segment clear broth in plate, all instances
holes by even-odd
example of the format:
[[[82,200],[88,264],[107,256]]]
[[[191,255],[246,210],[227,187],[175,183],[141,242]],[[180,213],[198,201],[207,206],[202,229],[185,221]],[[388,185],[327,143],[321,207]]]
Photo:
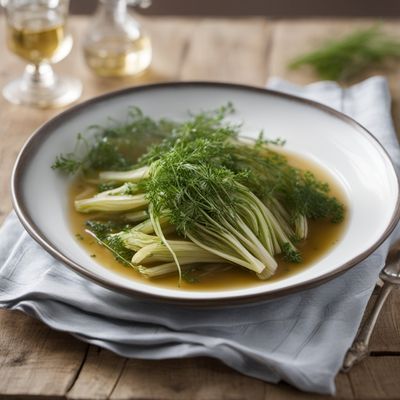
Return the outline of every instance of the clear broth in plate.
[[[194,283],[182,282],[180,286],[180,290],[201,291],[214,291],[252,287],[262,285],[286,278],[303,270],[312,264],[334,247],[343,234],[347,223],[346,219],[337,225],[325,220],[317,221],[309,221],[309,232],[307,240],[295,246],[301,251],[303,259],[302,263],[298,264],[289,263],[278,257],[278,267],[275,275],[266,281],[262,281],[253,273],[239,266],[226,270],[211,273],[202,277]],[[89,185],[78,177],[71,186],[69,193],[69,213],[71,229],[76,238],[85,249],[100,265],[126,277],[148,284],[174,289],[178,288],[178,274],[159,278],[149,279],[144,277],[132,268],[118,262],[110,251],[98,244],[93,237],[85,233],[85,221],[94,218],[95,213],[87,214],[78,213],[74,208],[74,199],[88,197],[96,193],[96,187]],[[330,194],[334,196],[345,205],[347,215],[345,194],[333,177],[324,169],[314,162],[291,152],[278,150],[285,155],[292,166],[311,171],[318,179],[328,183],[330,187]]]

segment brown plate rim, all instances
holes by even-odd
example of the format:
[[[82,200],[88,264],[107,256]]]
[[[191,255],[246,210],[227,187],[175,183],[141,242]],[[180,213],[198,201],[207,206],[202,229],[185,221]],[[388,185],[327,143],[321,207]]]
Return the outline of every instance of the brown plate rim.
[[[37,242],[51,255],[79,274],[109,289],[131,295],[143,297],[149,300],[176,303],[181,305],[212,306],[226,306],[241,303],[258,302],[276,298],[317,286],[345,272],[363,260],[381,245],[394,229],[400,217],[400,189],[399,176],[387,151],[374,136],[363,126],[352,118],[323,104],[289,94],[269,89],[240,84],[206,81],[180,81],[149,84],[125,88],[98,96],[77,104],[63,111],[37,128],[27,140],[20,151],[13,168],[11,180],[11,191],[12,203],[18,217],[24,227],[33,239]],[[88,107],[112,98],[132,93],[161,88],[202,87],[206,86],[216,88],[228,88],[273,96],[300,103],[313,107],[336,117],[355,128],[359,132],[374,142],[383,151],[394,171],[397,182],[397,202],[389,224],[379,239],[367,249],[339,267],[335,270],[305,282],[293,284],[285,288],[278,289],[263,293],[240,295],[233,295],[228,297],[213,299],[185,299],[177,297],[151,294],[134,289],[129,289],[101,278],[66,256],[40,230],[33,221],[28,212],[22,196],[22,177],[25,167],[34,151],[47,137],[55,127],[60,125],[69,115],[83,112]]]

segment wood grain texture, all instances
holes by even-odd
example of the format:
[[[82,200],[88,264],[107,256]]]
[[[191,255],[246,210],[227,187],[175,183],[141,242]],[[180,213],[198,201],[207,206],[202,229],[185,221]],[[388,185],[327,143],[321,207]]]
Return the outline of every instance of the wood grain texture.
[[[17,311],[8,311],[0,310],[0,395],[30,395],[63,396],[73,383],[83,361],[87,345],[71,337],[70,335],[52,330],[40,322]]]
[[[370,357],[360,364],[355,366],[349,375],[349,378],[354,395],[355,398],[368,399],[400,399],[400,356],[388,356],[386,357]]]
[[[387,354],[385,353],[398,354],[400,358],[400,290],[393,290],[388,299],[381,313],[376,327],[371,338],[370,349],[373,353],[379,355],[380,353]],[[372,305],[376,298],[376,293],[368,304],[366,315],[367,315],[372,307]],[[399,372],[398,370],[400,380],[400,369]]]
[[[36,398],[64,397],[72,399],[217,399],[281,400],[292,399],[330,399],[331,397],[302,393],[285,384],[273,385],[241,375],[215,360],[203,358],[156,361],[128,360],[94,346],[89,346],[68,335],[51,330],[39,322],[18,312],[0,311],[0,398],[32,396]],[[190,80],[218,80],[264,86],[267,76],[278,75],[301,84],[316,80],[314,73],[306,68],[296,71],[287,69],[288,61],[294,56],[310,49],[327,38],[335,37],[359,26],[371,25],[371,20],[310,20],[270,21],[259,18],[243,19],[143,18],[142,23],[153,39],[154,59],[151,70],[137,78],[120,80],[95,77],[87,68],[82,57],[81,46],[87,19],[75,17],[71,21],[75,44],[72,54],[55,67],[59,73],[78,75],[84,83],[84,93],[81,100],[106,92],[128,86],[150,82],[181,79]],[[357,366],[348,375],[338,374],[337,381],[337,399],[400,399],[400,290],[395,290],[384,308],[371,344],[373,355]],[[45,121],[62,110],[38,110],[10,105],[0,97],[0,222],[11,208],[9,193],[9,179],[13,163],[20,148],[32,131]],[[3,34],[3,21],[0,17],[0,86],[23,71],[23,63],[5,49]],[[400,96],[400,64],[386,69],[395,101],[395,115],[400,116],[399,102]],[[383,27],[400,37],[400,21],[388,21]]]
[[[339,374],[336,379],[336,385],[337,389],[336,396],[327,396],[307,393],[301,392],[290,386],[284,383],[281,383],[277,385],[269,384],[265,384],[265,400],[326,400],[335,398],[336,400],[341,399],[353,399],[354,397],[350,381],[347,375]]]
[[[256,18],[244,20],[219,20],[205,19],[198,23],[194,28],[187,51],[187,55],[183,61],[182,70],[180,78],[184,80],[213,80],[240,83],[261,86],[266,82],[268,53],[271,45],[271,33],[272,25],[265,20]]]
[[[124,369],[126,361],[123,357],[118,356],[108,351],[95,346],[90,346],[85,361],[74,382],[67,394],[67,398],[76,400],[81,399],[108,399],[113,391]]]
[[[129,360],[112,394],[111,399],[116,400],[138,399],[145,400],[184,400],[188,399],[197,400],[238,400],[245,399],[264,400],[264,382],[250,378],[233,371],[218,361],[205,358],[196,359],[181,359],[154,361]]]

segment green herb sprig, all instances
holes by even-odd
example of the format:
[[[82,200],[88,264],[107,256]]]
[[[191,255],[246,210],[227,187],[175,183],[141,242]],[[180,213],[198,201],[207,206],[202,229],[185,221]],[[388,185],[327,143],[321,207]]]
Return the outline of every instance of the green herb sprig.
[[[396,59],[400,58],[400,41],[383,32],[380,25],[375,25],[366,29],[357,30],[341,39],[328,41],[316,50],[296,58],[288,65],[292,69],[296,69],[302,66],[307,65],[311,66],[322,79],[338,81],[348,81],[372,67],[381,67],[384,62],[390,59]]]
[[[132,107],[129,111],[127,121],[123,122],[117,121],[110,119],[110,123],[105,127],[96,125],[90,126],[87,130],[87,135],[78,134],[75,148],[73,152],[58,155],[53,163],[52,168],[66,173],[75,173],[79,171],[83,172],[85,175],[89,175],[100,170],[116,170],[121,171],[129,169],[137,161],[137,157],[151,144],[158,142],[170,135],[175,127],[175,123],[167,119],[154,120],[143,114],[142,110],[136,107]],[[93,135],[93,140],[88,141],[86,136]]]

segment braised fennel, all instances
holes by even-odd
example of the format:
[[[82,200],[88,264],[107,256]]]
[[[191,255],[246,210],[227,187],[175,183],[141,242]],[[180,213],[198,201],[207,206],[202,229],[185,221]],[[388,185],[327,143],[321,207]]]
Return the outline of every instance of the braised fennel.
[[[177,272],[180,282],[187,269],[199,264],[204,271],[225,268],[227,264],[248,269],[261,279],[267,279],[273,275],[278,265],[276,256],[280,255],[290,262],[299,263],[303,259],[295,244],[308,238],[308,219],[328,219],[333,223],[341,222],[344,216],[344,206],[335,198],[330,196],[328,185],[317,180],[312,173],[292,167],[277,149],[284,142],[264,140],[262,133],[256,142],[239,140],[240,126],[226,122],[226,115],[235,111],[230,104],[217,110],[192,115],[184,122],[162,120],[156,121],[146,116],[137,108],[131,110],[129,121],[121,123],[114,121],[108,128],[91,127],[96,130],[93,142],[87,142],[81,134],[78,138],[78,147],[75,152],[57,157],[52,168],[69,173],[80,172],[86,182],[98,184],[98,193],[91,197],[74,201],[76,210],[81,213],[96,213],[96,219],[87,222],[86,231],[113,253],[118,261],[135,269],[146,277],[152,278]],[[138,157],[134,150],[143,147],[142,155]]]

